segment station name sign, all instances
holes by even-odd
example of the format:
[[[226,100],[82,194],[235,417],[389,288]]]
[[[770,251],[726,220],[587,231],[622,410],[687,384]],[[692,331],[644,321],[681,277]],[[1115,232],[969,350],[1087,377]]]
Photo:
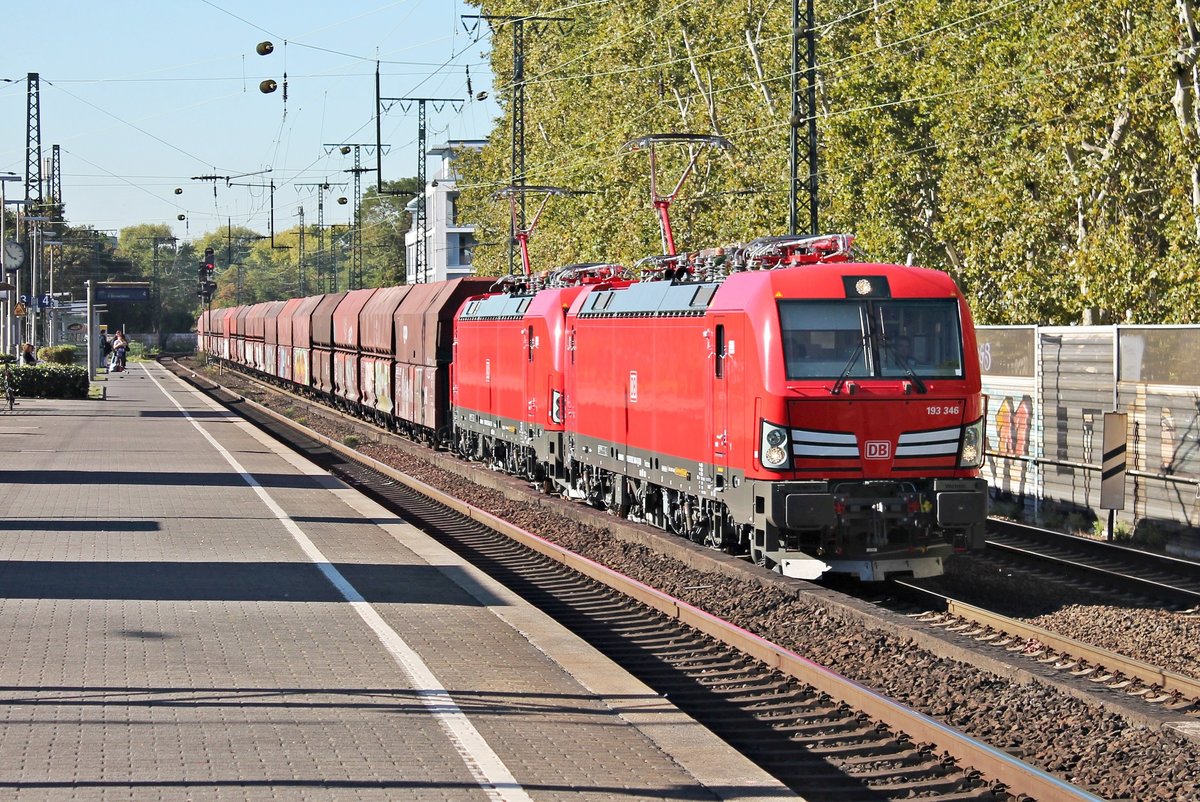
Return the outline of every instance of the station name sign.
[[[150,298],[150,282],[100,282],[96,287],[95,302],[148,302]]]

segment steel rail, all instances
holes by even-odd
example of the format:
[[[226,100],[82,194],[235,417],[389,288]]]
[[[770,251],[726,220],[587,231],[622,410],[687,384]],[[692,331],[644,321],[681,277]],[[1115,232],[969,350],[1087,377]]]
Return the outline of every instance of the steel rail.
[[[1200,700],[1200,680],[1181,674],[1058,634],[1044,628],[996,613],[943,595],[934,591],[897,580],[895,584],[908,592],[934,598],[945,605],[945,614],[963,619],[982,627],[1027,641],[1036,641],[1044,646],[1109,671],[1115,671],[1126,677],[1193,700]]]

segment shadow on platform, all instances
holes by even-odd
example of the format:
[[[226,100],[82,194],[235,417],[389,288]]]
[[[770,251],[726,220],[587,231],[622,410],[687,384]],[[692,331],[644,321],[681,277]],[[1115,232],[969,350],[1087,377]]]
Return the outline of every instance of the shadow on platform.
[[[314,563],[297,562],[182,562],[0,561],[0,598],[47,599],[250,602],[321,602],[338,603],[346,601]],[[339,564],[333,566],[369,603],[424,604],[464,606],[503,606],[506,602],[490,594],[461,569],[454,566]],[[473,588],[470,594],[461,586]]]

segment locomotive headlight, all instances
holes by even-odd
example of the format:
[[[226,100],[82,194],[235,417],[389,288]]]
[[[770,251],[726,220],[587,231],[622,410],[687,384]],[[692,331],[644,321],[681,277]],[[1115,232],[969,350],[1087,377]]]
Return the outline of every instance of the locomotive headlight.
[[[772,470],[785,470],[790,467],[790,461],[789,434],[786,428],[762,421],[761,460],[764,468]]]
[[[959,456],[959,467],[966,468],[977,468],[981,466],[983,459],[983,418],[980,419],[966,426],[963,431],[963,436]]]

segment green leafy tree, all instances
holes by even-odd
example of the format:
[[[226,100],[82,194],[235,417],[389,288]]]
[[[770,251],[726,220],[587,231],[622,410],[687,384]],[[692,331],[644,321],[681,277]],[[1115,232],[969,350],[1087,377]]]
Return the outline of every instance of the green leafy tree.
[[[1200,309],[1200,113],[1200,39],[1192,0],[1148,0],[1102,4],[1078,0],[1041,4],[925,0],[869,5],[842,0],[817,2],[820,228],[853,232],[867,258],[918,263],[950,271],[968,293],[981,322],[1158,322],[1194,320]],[[552,202],[531,244],[535,263],[548,267],[568,261],[634,261],[661,250],[644,158],[621,152],[620,144],[643,134],[678,131],[726,135],[736,150],[703,159],[671,211],[680,248],[693,249],[787,231],[791,8],[777,1],[617,0],[570,7],[571,23],[560,28],[525,24],[526,182],[590,189],[594,195]],[[479,225],[476,267],[493,275],[509,271],[507,209],[491,195],[513,179],[509,135],[513,97],[511,31],[497,25],[490,55],[504,112],[482,154],[462,158],[462,206]],[[515,0],[472,0],[485,15],[522,15],[528,10]],[[683,154],[660,154],[660,188],[673,186]]]
[[[417,179],[413,177],[384,183],[384,195],[372,187],[363,194],[361,210],[364,286],[373,287],[389,286],[406,282],[405,234],[412,228],[412,215],[404,208],[419,192]]]

